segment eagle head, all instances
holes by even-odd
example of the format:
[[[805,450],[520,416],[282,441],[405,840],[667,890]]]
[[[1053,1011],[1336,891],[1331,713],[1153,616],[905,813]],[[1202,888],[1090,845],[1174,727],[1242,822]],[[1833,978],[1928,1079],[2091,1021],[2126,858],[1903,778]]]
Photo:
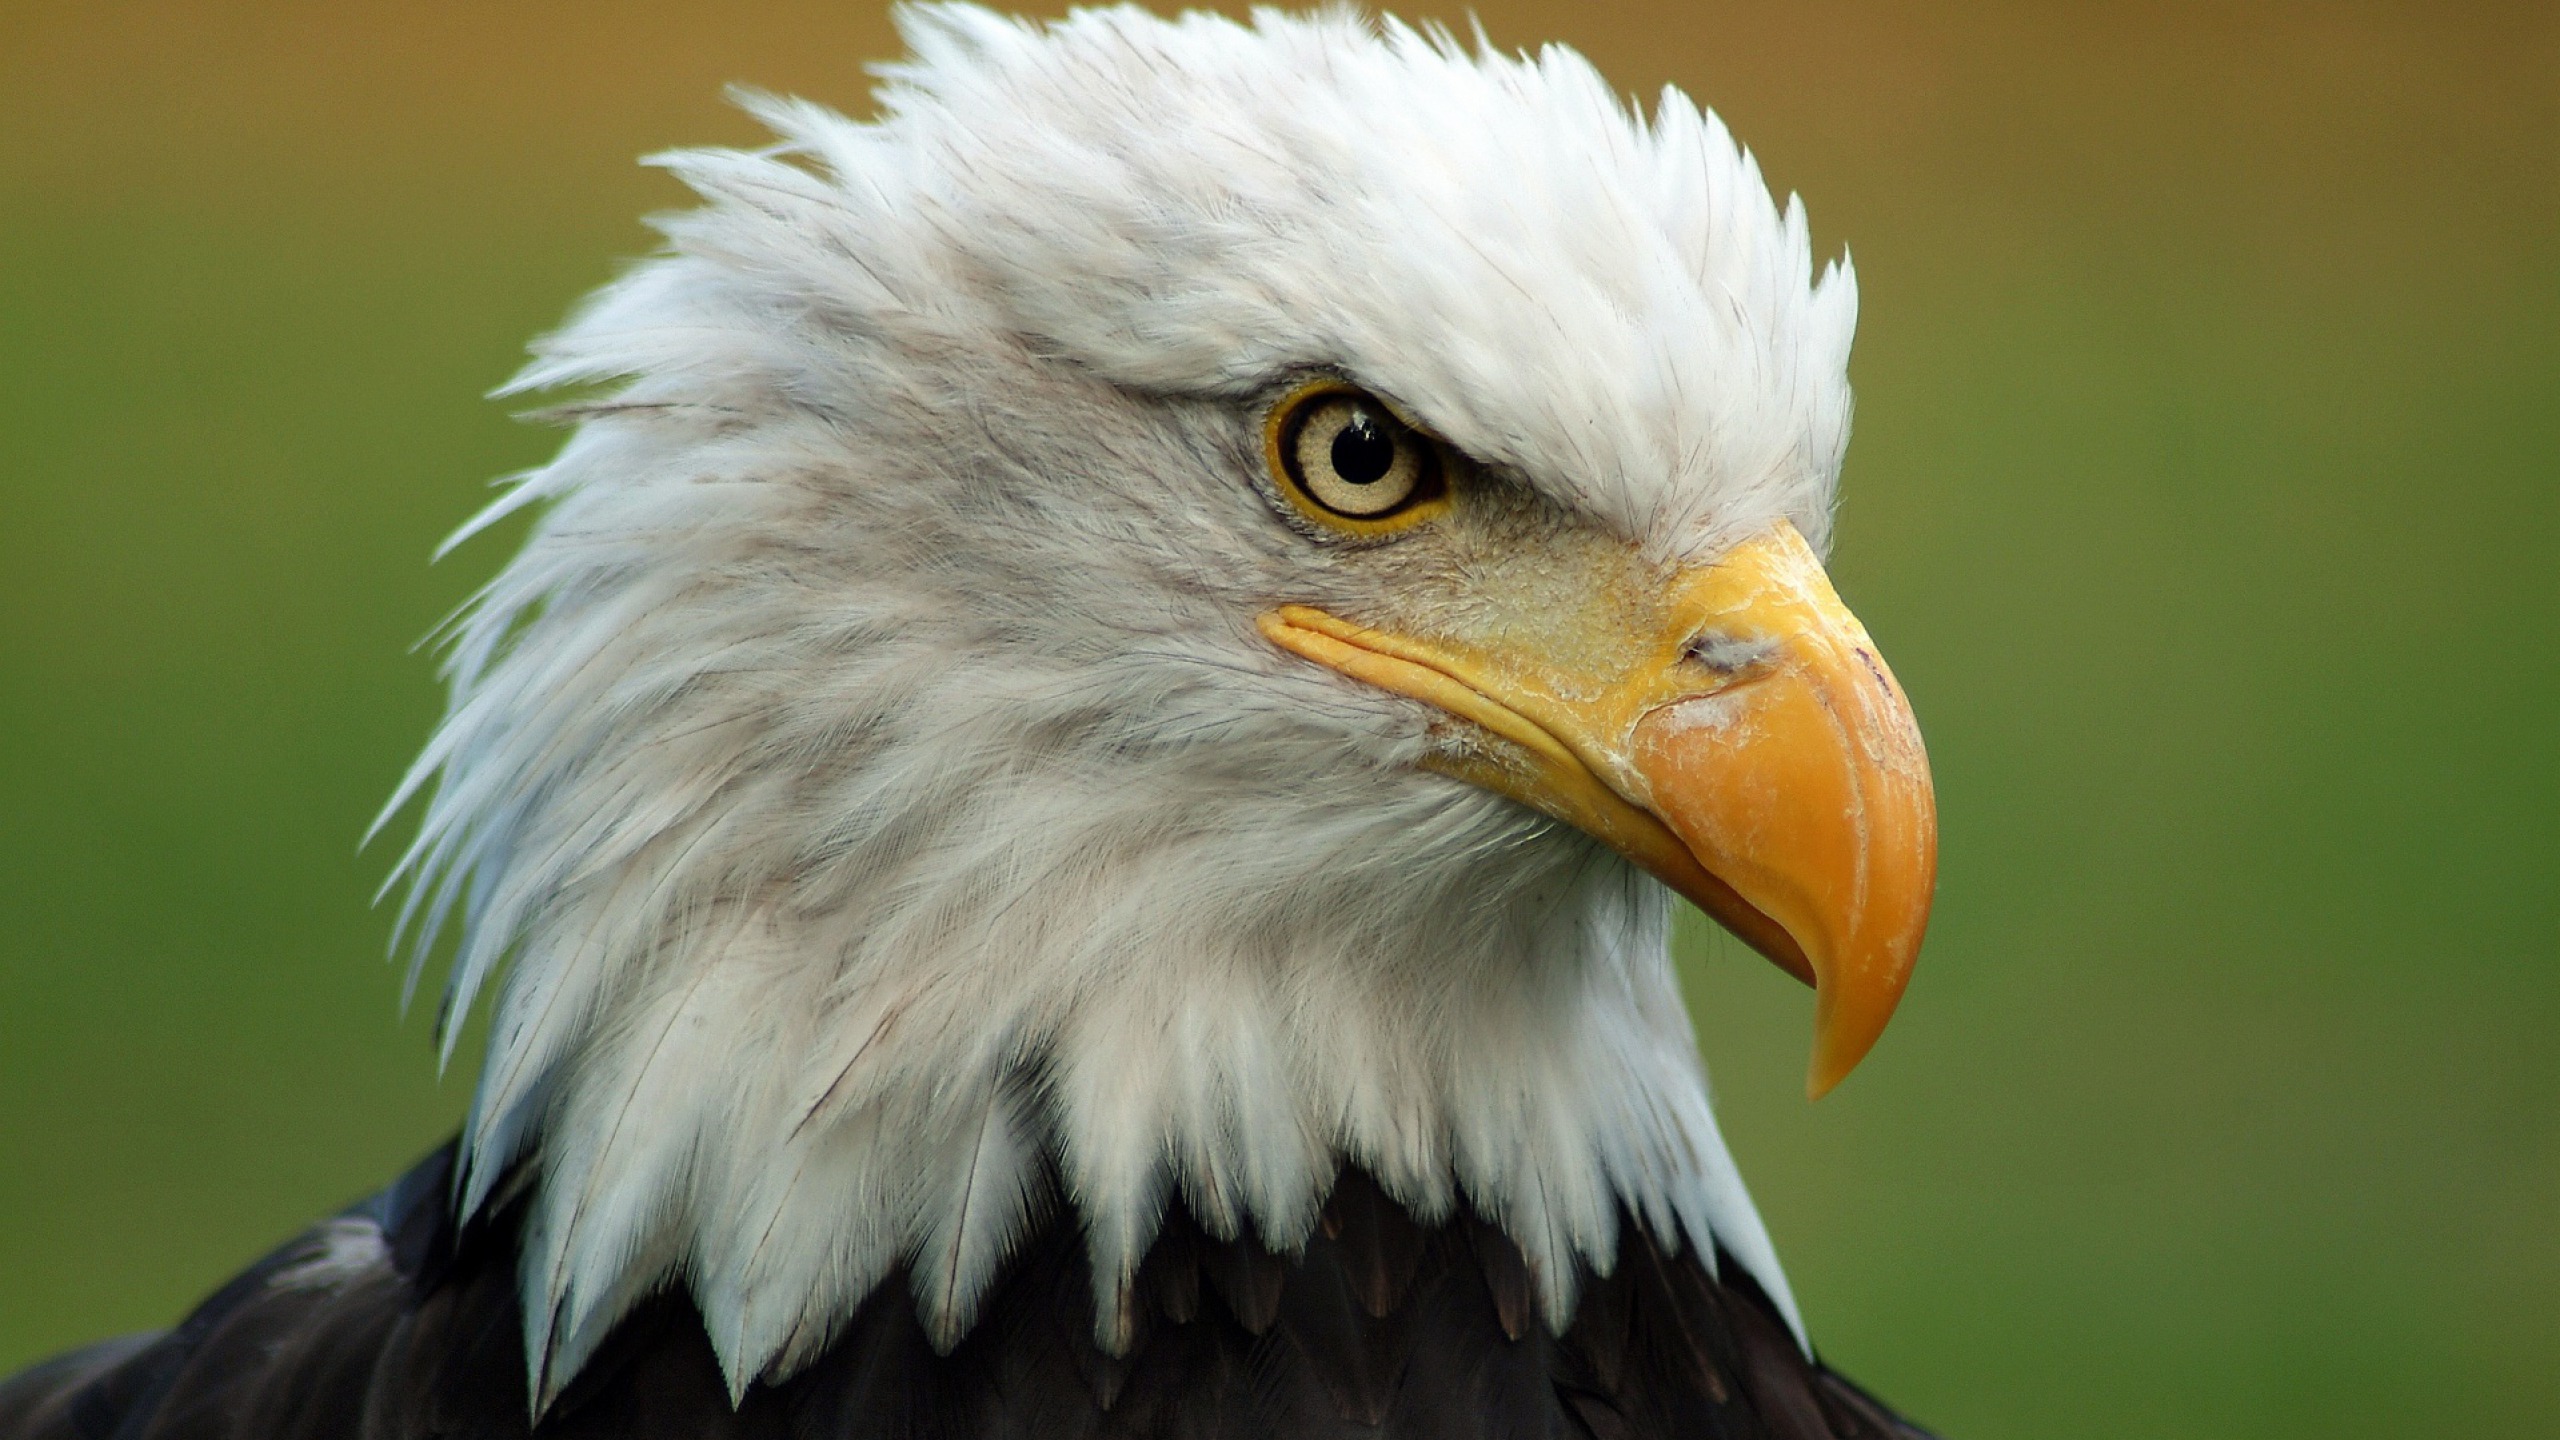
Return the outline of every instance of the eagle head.
[[[566,446],[463,531],[531,506],[530,538],[449,630],[450,710],[401,791],[427,800],[404,865],[423,941],[459,922],[446,1032],[498,976],[491,1040],[468,1127],[463,1205],[526,1204],[522,1286],[536,1389],[554,1393],[633,1302],[673,1283],[692,1290],[733,1388],[792,1371],[895,1274],[940,1345],[964,1335],[993,1274],[1030,1228],[1065,1219],[1085,1234],[1101,1341],[1125,1343],[1130,1280],[1174,1197],[1214,1235],[1301,1244],[1338,1169],[1355,1164],[1421,1218],[1469,1205],[1520,1243],[1551,1324],[1630,1225],[1745,1265],[1793,1322],[1786,1284],[1717,1131],[1667,951],[1677,894],[1816,987],[1815,1091],[1855,1065],[1892,1012],[1926,923],[1935,841],[1927,763],[1902,693],[1819,566],[1847,429],[1855,286],[1845,263],[1815,269],[1801,207],[1779,206],[1723,126],[1674,90],[1640,117],[1570,50],[1516,56],[1342,13],[1167,20],[1122,7],[1039,25],[938,5],[901,12],[910,57],[884,69],[874,120],[750,95],[776,144],[661,157],[702,203],[659,223],[668,242],[541,343],[515,391],[568,390]]]

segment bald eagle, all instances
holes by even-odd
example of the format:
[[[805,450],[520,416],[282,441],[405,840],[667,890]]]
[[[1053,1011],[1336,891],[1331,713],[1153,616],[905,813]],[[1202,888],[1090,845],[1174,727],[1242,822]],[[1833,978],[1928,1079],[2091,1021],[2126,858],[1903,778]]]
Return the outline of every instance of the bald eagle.
[[[1906,698],[1821,569],[1847,428],[1855,285],[1845,262],[1816,269],[1801,206],[1780,206],[1720,122],[1674,90],[1639,117],[1569,50],[1517,56],[1345,12],[1167,20],[1122,7],[1039,25],[939,4],[908,10],[870,122],[751,94],[772,146],[663,156],[701,205],[659,222],[668,242],[543,341],[512,391],[557,393],[567,444],[461,532],[531,508],[531,537],[447,632],[450,708],[391,806],[423,805],[401,878],[417,953],[458,934],[441,1038],[490,990],[494,1025],[464,1132],[387,1190],[259,1261],[173,1330],[80,1350],[0,1386],[0,1434],[11,1437],[994,1436],[1920,1436],[1819,1361],[1715,1121],[1667,949],[1677,896],[1816,988],[1811,1090],[1832,1087],[1877,1040],[1917,954],[1933,887],[1935,802]]]

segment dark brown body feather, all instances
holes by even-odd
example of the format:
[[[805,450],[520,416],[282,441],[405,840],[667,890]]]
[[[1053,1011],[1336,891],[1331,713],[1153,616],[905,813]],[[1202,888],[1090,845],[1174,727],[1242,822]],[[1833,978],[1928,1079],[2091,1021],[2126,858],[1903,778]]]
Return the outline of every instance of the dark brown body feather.
[[[1613,1275],[1588,1279],[1573,1323],[1560,1338],[1539,1324],[1519,1249],[1475,1217],[1426,1230],[1357,1172],[1346,1172],[1302,1256],[1212,1240],[1176,1205],[1133,1293],[1134,1341],[1119,1359],[1096,1349],[1081,1236],[1053,1222],[1008,1267],[974,1329],[948,1357],[933,1352],[900,1279],[881,1288],[822,1359],[781,1385],[758,1385],[733,1409],[695,1311],[682,1296],[661,1296],[630,1317],[537,1427],[528,1418],[512,1214],[458,1232],[449,1221],[450,1148],[363,1206],[302,1236],[231,1282],[173,1331],[90,1347],[0,1383],[0,1440],[584,1440],[726,1437],[819,1440],[1126,1437],[1597,1437],[1928,1440],[1852,1385],[1803,1356],[1762,1295],[1730,1264],[1720,1282],[1690,1255],[1666,1256],[1631,1223]]]

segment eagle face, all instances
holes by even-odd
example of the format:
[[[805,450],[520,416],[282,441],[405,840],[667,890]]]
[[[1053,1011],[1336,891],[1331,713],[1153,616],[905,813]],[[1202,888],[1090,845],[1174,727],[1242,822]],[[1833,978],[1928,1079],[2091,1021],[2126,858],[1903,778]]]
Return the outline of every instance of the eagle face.
[[[663,157],[705,203],[660,223],[669,243],[542,344],[517,390],[575,387],[568,444],[469,528],[540,505],[531,538],[451,632],[452,708],[401,793],[429,795],[407,873],[424,940],[460,921],[448,1023],[504,975],[467,1139],[466,1209],[529,1187],[523,1286],[536,1391],[553,1394],[635,1300],[674,1281],[691,1287],[733,1388],[805,1363],[885,1276],[904,1272],[936,1342],[956,1343],[1003,1258],[1028,1230],[1069,1211],[1087,1235],[1103,1344],[1125,1337],[1128,1286],[1170,1196],[1218,1237],[1301,1243],[1339,1167],[1355,1163],[1425,1220],[1467,1203],[1521,1243],[1552,1324],[1568,1312],[1578,1265],[1608,1266],[1624,1213],[1668,1246],[1723,1247],[1795,1318],[1775,1259],[1717,1132],[1666,952],[1675,891],[1817,988],[1817,1092],[1865,1053],[1897,999],[1926,919],[1935,831],[1924,756],[1899,689],[1819,568],[1846,427],[1854,284],[1844,265],[1814,271],[1801,208],[1780,209],[1720,124],[1673,91],[1640,120],[1570,51],[1514,59],[1338,14],[1232,22],[1105,9],[1042,27],[940,6],[903,12],[911,58],[886,70],[874,122],[752,97],[777,146]]]

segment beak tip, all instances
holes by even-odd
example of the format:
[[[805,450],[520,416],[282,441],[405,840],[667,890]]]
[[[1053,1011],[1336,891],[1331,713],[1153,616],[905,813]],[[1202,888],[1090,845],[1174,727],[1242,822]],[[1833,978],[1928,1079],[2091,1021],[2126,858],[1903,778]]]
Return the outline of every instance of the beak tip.
[[[1908,956],[1874,975],[1828,975],[1816,991],[1815,1039],[1807,1076],[1808,1100],[1819,1100],[1836,1088],[1871,1053],[1898,1007],[1911,969]]]
[[[1818,1042],[1808,1069],[1806,1091],[1808,1101],[1818,1101],[1826,1097],[1853,1071],[1864,1057],[1864,1047],[1852,1054],[1842,1055],[1833,1046]]]

